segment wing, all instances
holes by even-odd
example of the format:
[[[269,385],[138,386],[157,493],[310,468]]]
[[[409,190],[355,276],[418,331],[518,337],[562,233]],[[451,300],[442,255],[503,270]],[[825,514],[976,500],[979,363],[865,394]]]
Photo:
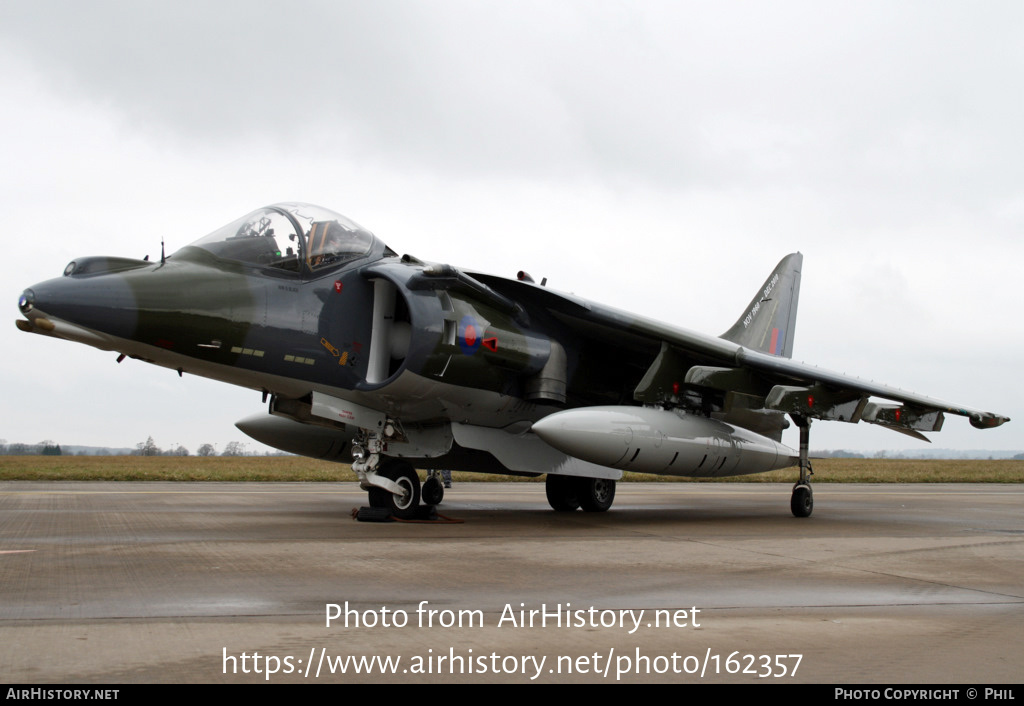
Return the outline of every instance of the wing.
[[[928,441],[920,432],[941,430],[945,413],[964,416],[977,428],[993,428],[1010,420],[1005,417],[790,360],[794,338],[802,256],[796,253],[782,258],[736,322],[721,338],[697,333],[548,290],[526,282],[516,282],[477,273],[471,275],[533,311],[542,309],[557,322],[572,349],[577,351],[570,404],[642,404],[689,408],[779,440],[787,414],[793,417],[876,424]],[[615,366],[594,364],[601,359],[617,361]]]

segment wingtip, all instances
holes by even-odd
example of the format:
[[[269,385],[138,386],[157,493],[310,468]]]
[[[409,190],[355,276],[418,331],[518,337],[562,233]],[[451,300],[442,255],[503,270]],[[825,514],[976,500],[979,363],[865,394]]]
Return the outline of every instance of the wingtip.
[[[1005,423],[1010,421],[1009,417],[988,413],[976,413],[969,416],[971,425],[980,429],[994,428],[1000,426]]]

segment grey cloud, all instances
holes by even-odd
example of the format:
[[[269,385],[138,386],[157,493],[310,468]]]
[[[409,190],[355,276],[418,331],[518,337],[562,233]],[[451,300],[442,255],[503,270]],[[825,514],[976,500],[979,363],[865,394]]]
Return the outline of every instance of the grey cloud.
[[[594,177],[624,186],[641,183],[677,188],[813,188],[838,202],[855,193],[884,213],[906,202],[928,204],[968,189],[982,205],[1014,198],[1006,183],[1020,180],[1024,107],[1013,93],[1024,73],[1024,11],[1012,2],[985,5],[860,3],[855,6],[808,3],[709,5],[705,3],[255,2],[6,2],[0,11],[3,40],[24,50],[59,89],[111,105],[135,128],[209,149],[255,139],[314,149],[339,161],[369,159],[451,174],[537,178]]]

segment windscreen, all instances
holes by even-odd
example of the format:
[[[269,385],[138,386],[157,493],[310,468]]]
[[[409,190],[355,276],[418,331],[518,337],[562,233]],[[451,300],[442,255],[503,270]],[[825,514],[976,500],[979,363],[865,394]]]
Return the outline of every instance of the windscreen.
[[[190,245],[207,251],[220,258],[289,271],[300,272],[304,265],[313,271],[321,270],[362,257],[370,251],[374,238],[372,234],[345,217],[323,208],[305,204],[279,204],[257,210],[215,231]]]

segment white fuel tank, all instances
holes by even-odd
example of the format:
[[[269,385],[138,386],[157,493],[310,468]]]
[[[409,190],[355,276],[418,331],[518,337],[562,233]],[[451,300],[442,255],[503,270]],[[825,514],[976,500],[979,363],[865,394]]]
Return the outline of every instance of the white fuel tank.
[[[773,440],[745,429],[705,417],[654,408],[625,406],[598,406],[573,409],[554,413],[533,424],[532,431],[550,445],[568,455],[597,464],[634,472],[695,477],[719,477],[752,474],[797,465],[798,452]]]

